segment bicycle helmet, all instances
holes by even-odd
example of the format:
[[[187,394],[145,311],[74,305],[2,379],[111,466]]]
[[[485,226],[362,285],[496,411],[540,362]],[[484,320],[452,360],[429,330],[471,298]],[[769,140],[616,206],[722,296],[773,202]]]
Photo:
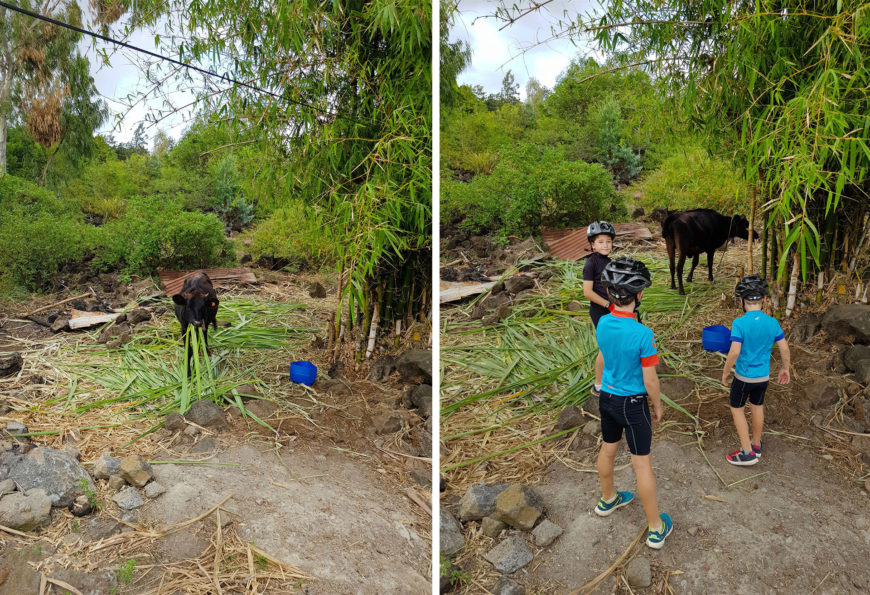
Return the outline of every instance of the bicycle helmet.
[[[649,271],[643,262],[626,257],[622,257],[610,261],[605,267],[601,276],[601,281],[608,289],[612,297],[620,300],[639,293],[651,284],[651,279]]]
[[[616,231],[611,223],[604,221],[595,221],[588,225],[587,230],[587,239],[591,246],[591,244],[596,236],[604,234],[609,235],[611,239],[615,239]]]
[[[736,285],[735,294],[739,297],[749,301],[757,301],[763,299],[763,297],[769,294],[769,288],[767,282],[756,275],[750,275],[745,277]]]

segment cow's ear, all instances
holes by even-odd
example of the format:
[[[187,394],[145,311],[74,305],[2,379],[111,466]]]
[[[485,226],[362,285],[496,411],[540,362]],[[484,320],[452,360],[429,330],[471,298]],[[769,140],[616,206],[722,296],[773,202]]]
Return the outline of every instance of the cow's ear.
[[[177,294],[172,296],[172,298],[175,304],[182,305],[182,306],[186,304],[186,301],[182,294]]]
[[[216,307],[218,306],[220,302],[218,298],[214,297],[212,299],[211,297],[210,303],[211,307]]]

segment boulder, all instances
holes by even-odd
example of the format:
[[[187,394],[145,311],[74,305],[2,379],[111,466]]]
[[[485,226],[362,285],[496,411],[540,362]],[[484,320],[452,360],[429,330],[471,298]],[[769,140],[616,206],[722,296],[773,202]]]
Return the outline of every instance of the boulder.
[[[822,317],[821,326],[831,340],[846,344],[855,342],[865,344],[870,343],[870,305],[855,303],[856,304],[836,305],[830,308]]]
[[[155,498],[162,494],[166,492],[166,488],[161,484],[155,481],[150,481],[145,487],[144,492],[147,498]]]
[[[102,455],[94,464],[94,479],[107,479],[112,475],[120,473],[121,463],[121,459],[119,458],[106,455]]]
[[[544,519],[532,532],[536,546],[541,547],[547,547],[564,532],[563,529],[548,519]]]
[[[870,346],[862,345],[855,345],[846,349],[844,355],[844,362],[848,370],[854,372],[857,380],[863,384],[870,384]]]
[[[440,553],[446,556],[449,556],[460,550],[465,544],[465,539],[460,528],[459,524],[451,514],[442,506],[440,510]]]
[[[212,401],[202,399],[194,402],[184,416],[189,421],[206,428],[225,428],[227,424],[225,418],[223,409]]]
[[[532,529],[543,511],[543,501],[540,495],[533,489],[527,486],[519,485],[513,485],[496,496],[496,517],[514,528],[527,531]]]
[[[142,487],[146,485],[153,477],[153,471],[150,465],[140,455],[130,455],[121,460],[120,476],[127,482],[133,486]]]
[[[535,287],[534,279],[525,275],[514,275],[504,280],[504,287],[506,292],[512,294],[516,294],[524,290],[530,289]]]
[[[490,516],[482,518],[481,525],[481,530],[483,534],[494,539],[499,537],[501,533],[507,526],[504,522]]]
[[[67,317],[58,317],[52,324],[50,328],[55,333],[63,331],[68,330],[69,320]]]
[[[32,488],[24,492],[17,492],[0,497],[0,525],[21,531],[29,531],[37,529],[49,523],[52,504],[51,498],[41,488]]]
[[[631,586],[641,588],[650,587],[652,580],[650,562],[646,557],[636,557],[630,562],[626,568],[626,578]]]
[[[818,314],[814,313],[807,313],[796,320],[791,327],[788,339],[790,343],[798,344],[809,342],[815,335],[821,326],[822,317]]]
[[[379,382],[386,381],[396,368],[396,364],[395,359],[391,356],[387,355],[379,359],[371,364],[368,379],[373,382]]]
[[[151,310],[144,308],[135,308],[127,312],[127,321],[132,325],[138,324],[144,322],[151,321]]]
[[[583,310],[583,306],[580,302],[576,300],[572,300],[566,305],[565,309],[568,311],[574,312]]]
[[[112,499],[122,510],[132,510],[140,507],[144,505],[144,501],[138,491],[133,486],[129,486],[115,494]]]
[[[506,576],[501,576],[493,588],[494,595],[525,595],[525,588],[513,580]]]
[[[419,410],[420,415],[425,418],[431,416],[432,412],[432,386],[427,384],[421,384],[412,387],[407,391],[406,396],[411,405]]]
[[[808,385],[803,388],[804,397],[802,401],[804,405],[812,409],[817,409],[832,406],[839,398],[839,392],[838,387],[825,380],[820,380]]]
[[[475,520],[480,520],[485,517],[493,515],[496,511],[496,500],[499,494],[508,488],[510,484],[498,484],[492,485],[476,484],[468,487],[460,502],[459,516],[462,521]]]
[[[484,555],[484,558],[488,561],[500,572],[504,574],[512,574],[532,561],[533,555],[524,539],[518,536],[510,536]]]
[[[14,352],[9,353],[0,353],[0,377],[10,376],[18,373],[21,369],[23,365],[23,359],[20,353]]]
[[[185,420],[179,413],[173,412],[168,415],[165,419],[164,424],[165,429],[171,432],[182,431],[186,426]]]
[[[573,405],[570,405],[563,408],[558,415],[557,424],[558,429],[563,431],[580,426],[584,423],[584,418],[579,408]]]
[[[432,376],[432,352],[429,350],[413,349],[408,349],[400,355],[396,362],[396,366],[399,372],[402,381],[409,383],[420,383],[431,384]]]
[[[8,451],[0,454],[0,476],[14,480],[21,491],[26,491],[36,488],[43,490],[55,507],[66,507],[73,502],[76,496],[85,493],[84,485],[89,491],[94,491],[94,485],[88,473],[75,458],[65,451],[46,447],[37,447],[24,454]]]

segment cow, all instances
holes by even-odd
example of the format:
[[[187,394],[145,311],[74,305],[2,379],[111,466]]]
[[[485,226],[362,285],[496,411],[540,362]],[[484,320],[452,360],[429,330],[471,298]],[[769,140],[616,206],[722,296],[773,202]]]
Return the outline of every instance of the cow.
[[[219,301],[211,281],[205,272],[198,271],[185,279],[180,293],[173,296],[175,314],[181,325],[182,340],[184,340],[189,325],[193,325],[197,329],[202,329],[206,348],[208,351],[208,325],[212,324],[217,329],[216,317]],[[188,342],[187,353],[187,376],[191,375],[190,363],[193,356],[193,346]]]
[[[692,282],[693,273],[699,261],[699,256],[702,252],[707,254],[708,274],[709,281],[713,282],[713,262],[715,250],[732,238],[739,237],[747,240],[749,236],[749,224],[745,216],[739,215],[728,217],[710,209],[696,209],[685,211],[672,212],[662,221],[662,235],[666,242],[671,280],[670,288],[675,289],[674,275],[675,267],[675,251],[679,249],[680,255],[676,270],[679,281],[679,294],[685,295],[682,279],[686,256],[692,257],[692,265],[685,282]],[[756,231],[752,231],[754,240],[759,237]]]

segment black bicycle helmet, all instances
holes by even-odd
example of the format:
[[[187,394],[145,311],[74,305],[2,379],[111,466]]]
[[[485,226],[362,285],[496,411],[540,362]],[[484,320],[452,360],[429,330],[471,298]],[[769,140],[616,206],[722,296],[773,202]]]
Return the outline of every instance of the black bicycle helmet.
[[[620,257],[609,262],[605,267],[601,276],[602,283],[607,287],[612,297],[620,300],[639,293],[651,284],[651,279],[649,271],[643,262],[625,257]]]
[[[757,301],[763,299],[763,297],[769,294],[769,288],[767,282],[757,275],[750,275],[745,277],[736,285],[735,294],[739,297],[749,301]]]
[[[612,224],[605,221],[595,221],[588,225],[587,230],[587,239],[591,245],[596,236],[604,234],[609,235],[611,239],[615,239],[616,232]]]

